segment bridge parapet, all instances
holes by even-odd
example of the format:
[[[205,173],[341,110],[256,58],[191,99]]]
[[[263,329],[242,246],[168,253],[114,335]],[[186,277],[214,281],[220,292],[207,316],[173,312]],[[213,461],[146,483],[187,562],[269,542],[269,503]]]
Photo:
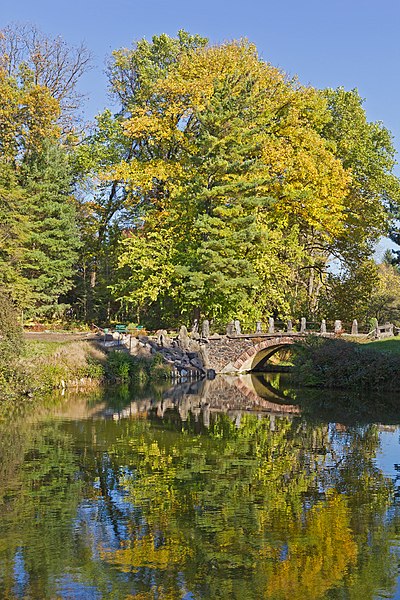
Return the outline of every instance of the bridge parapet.
[[[227,335],[211,335],[203,346],[203,360],[207,369],[212,369],[217,373],[244,373],[261,367],[274,354],[284,348],[309,335],[314,335],[326,337],[334,337],[345,333],[341,321],[337,319],[334,323],[333,331],[327,331],[326,321],[322,321],[319,332],[307,330],[305,318],[301,320],[300,332],[293,332],[291,321],[288,325],[288,331],[274,332],[274,324],[270,320],[267,332],[263,333],[259,323],[257,323],[256,333],[242,333],[240,326],[231,323],[227,329]],[[393,325],[377,326],[371,333],[359,334],[358,324],[355,319],[349,328],[351,336],[365,337],[372,334],[375,338],[395,335]]]

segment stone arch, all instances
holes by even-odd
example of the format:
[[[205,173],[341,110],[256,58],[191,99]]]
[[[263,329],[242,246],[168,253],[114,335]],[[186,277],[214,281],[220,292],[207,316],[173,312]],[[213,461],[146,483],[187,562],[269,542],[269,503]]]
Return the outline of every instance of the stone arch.
[[[250,347],[238,357],[232,365],[233,369],[232,370],[236,372],[247,372],[253,370],[255,366],[283,348],[291,345],[296,342],[295,338],[287,336],[284,337],[272,338],[264,340]]]

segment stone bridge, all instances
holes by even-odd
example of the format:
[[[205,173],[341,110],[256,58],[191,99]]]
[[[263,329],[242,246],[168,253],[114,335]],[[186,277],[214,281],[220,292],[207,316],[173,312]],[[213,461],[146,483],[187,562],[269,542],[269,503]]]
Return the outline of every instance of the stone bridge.
[[[210,336],[207,343],[202,346],[203,360],[207,369],[212,369],[217,373],[243,373],[262,368],[272,355],[281,350],[289,347],[297,341],[304,339],[305,334],[296,333],[286,334],[246,334],[231,336]]]
[[[306,319],[301,318],[299,331],[294,331],[292,321],[288,321],[287,328],[276,331],[273,318],[269,318],[268,332],[262,332],[262,324],[258,321],[255,333],[242,333],[239,321],[229,323],[225,335],[210,335],[209,320],[203,322],[200,335],[197,322],[189,337],[186,326],[181,327],[177,336],[171,339],[166,330],[158,330],[155,337],[135,337],[133,346],[131,334],[123,336],[117,331],[117,343],[122,342],[131,353],[139,356],[141,352],[157,352],[163,355],[165,360],[172,368],[172,377],[196,379],[207,370],[212,370],[216,373],[233,374],[261,371],[272,355],[279,351],[292,345],[310,335],[329,337],[350,335],[354,337],[372,337],[376,339],[394,335],[394,328],[393,324],[377,325],[372,331],[360,334],[358,330],[358,322],[354,320],[347,334],[340,320],[335,320],[333,329],[328,333],[325,319],[321,322],[319,330],[308,330]]]

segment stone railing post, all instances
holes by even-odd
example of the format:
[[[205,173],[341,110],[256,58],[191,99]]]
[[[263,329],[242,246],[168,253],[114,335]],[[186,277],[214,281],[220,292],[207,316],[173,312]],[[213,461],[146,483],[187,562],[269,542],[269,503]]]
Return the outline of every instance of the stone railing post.
[[[342,328],[342,324],[341,320],[335,320],[334,325],[334,333],[337,334],[341,332]]]
[[[287,333],[292,333],[293,331],[293,325],[292,320],[288,320],[287,325]]]
[[[327,332],[326,324],[326,320],[324,319],[322,319],[321,324],[320,333],[322,334],[326,334]]]
[[[300,329],[300,333],[305,333],[306,329],[306,319],[307,318],[303,317],[301,319]]]
[[[269,317],[268,322],[269,323],[268,328],[268,332],[269,334],[273,334],[274,332],[274,319],[273,317]]]
[[[179,347],[183,350],[187,350],[189,346],[190,340],[188,334],[188,332],[186,326],[182,325],[180,328],[178,336],[178,343]]]
[[[256,329],[255,333],[262,333],[262,323],[261,321],[257,321],[256,324]]]
[[[209,320],[207,319],[205,319],[202,324],[202,338],[204,339],[208,339],[210,334],[209,324]]]
[[[235,331],[235,325],[234,321],[232,321],[228,323],[226,330],[226,334],[229,335],[234,335]]]
[[[351,334],[354,335],[358,335],[358,321],[355,319],[354,318],[352,325]]]
[[[236,319],[234,322],[235,333],[238,335],[241,335],[241,328],[240,321]]]

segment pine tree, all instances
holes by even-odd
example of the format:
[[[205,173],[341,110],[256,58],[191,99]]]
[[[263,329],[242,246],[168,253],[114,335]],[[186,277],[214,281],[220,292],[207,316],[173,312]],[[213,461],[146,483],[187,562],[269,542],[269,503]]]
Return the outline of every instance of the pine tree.
[[[7,291],[18,304],[19,299],[26,298],[28,292],[26,284],[20,273],[20,262],[23,251],[23,241],[26,234],[25,199],[24,192],[17,180],[15,170],[10,165],[1,160],[0,165],[0,284],[2,289]]]
[[[28,223],[27,235],[24,241],[24,252],[21,262],[21,274],[28,284],[30,298],[26,307],[31,314],[51,316],[60,311],[59,300],[71,287],[71,279],[79,245],[79,234],[77,229],[75,205],[71,195],[71,172],[65,152],[59,146],[45,141],[41,150],[30,155],[23,165],[21,181],[27,197],[26,216]]]
[[[193,197],[196,207],[196,214],[193,225],[195,242],[192,254],[182,253],[182,261],[186,268],[187,281],[185,303],[194,307],[198,317],[202,314],[216,317],[222,312],[226,318],[243,311],[259,282],[253,259],[253,247],[262,242],[262,233],[257,217],[257,209],[270,203],[269,197],[264,195],[265,173],[260,161],[260,148],[258,142],[257,116],[250,100],[253,83],[251,75],[243,78],[239,84],[237,76],[228,76],[219,83],[214,84],[216,88],[206,108],[199,116],[199,125],[196,143],[197,149],[190,159],[192,173],[196,174],[194,182],[184,192],[186,200]]]

